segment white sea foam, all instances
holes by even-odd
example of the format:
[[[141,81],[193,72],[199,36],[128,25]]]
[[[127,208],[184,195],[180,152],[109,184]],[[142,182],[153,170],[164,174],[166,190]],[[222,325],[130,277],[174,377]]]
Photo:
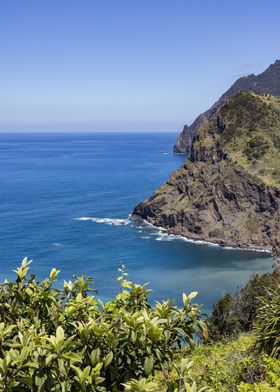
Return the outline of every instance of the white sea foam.
[[[218,247],[222,249],[237,250],[245,250],[258,252],[271,253],[269,250],[258,248],[244,248],[240,247],[222,246],[220,244],[213,242],[202,240],[197,240],[191,239],[181,235],[169,234],[165,228],[155,226],[149,222],[145,220],[143,220],[144,223],[148,228],[156,230],[150,233],[151,236],[156,236],[155,240],[160,241],[164,241],[181,240],[185,242],[201,245],[206,245],[212,247]]]
[[[115,226],[127,225],[130,223],[129,219],[106,218],[88,217],[81,217],[79,218],[75,218],[75,220],[82,221],[90,221],[98,223],[102,223]]]
[[[258,252],[271,253],[269,250],[257,248],[244,248],[240,247],[222,246],[220,244],[213,242],[201,240],[196,240],[192,239],[179,235],[170,234],[162,232],[162,229],[159,229],[157,233],[150,233],[153,235],[157,235],[157,239],[156,237],[155,240],[160,241],[166,241],[181,240],[185,242],[190,243],[201,245],[206,245],[210,247],[218,247],[222,249],[235,250],[245,250]]]
[[[57,242],[51,244],[54,245],[52,246],[58,247],[62,246],[62,244]]]

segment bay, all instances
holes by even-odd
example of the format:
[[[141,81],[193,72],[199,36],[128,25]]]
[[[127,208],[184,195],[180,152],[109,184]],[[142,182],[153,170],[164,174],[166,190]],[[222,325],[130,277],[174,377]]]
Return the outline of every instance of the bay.
[[[117,292],[116,279],[120,265],[125,264],[132,280],[142,283],[150,282],[152,300],[173,299],[180,305],[182,292],[199,291],[198,302],[204,304],[204,309],[209,311],[213,303],[225,292],[232,292],[243,285],[252,274],[265,272],[271,269],[272,261],[268,254],[252,251],[225,249],[210,245],[190,243],[178,238],[168,237],[156,229],[132,222],[128,218],[136,204],[148,197],[182,164],[185,158],[170,153],[176,135],[171,133],[27,133],[23,134],[0,134],[0,255],[0,279],[12,279],[14,275],[11,270],[18,266],[24,255],[34,260],[30,269],[41,278],[46,277],[53,266],[61,270],[59,284],[65,279],[70,279],[73,274],[93,276],[102,298],[109,299]]]

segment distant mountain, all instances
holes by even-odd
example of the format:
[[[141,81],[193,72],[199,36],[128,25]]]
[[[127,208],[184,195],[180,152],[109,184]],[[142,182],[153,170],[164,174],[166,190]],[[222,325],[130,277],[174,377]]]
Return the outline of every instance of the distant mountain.
[[[142,218],[156,226],[163,227],[171,234],[181,235],[191,239],[213,242],[226,246],[272,249],[273,241],[279,240],[280,224],[280,99],[267,94],[252,92],[240,92],[229,98],[224,95],[203,121],[203,125],[197,129],[193,139],[190,157],[153,195],[135,208],[133,216]],[[251,76],[247,79],[259,80],[257,87],[261,86],[261,80],[267,87],[273,77],[277,78],[280,62],[276,62],[260,77]],[[277,93],[276,88],[270,84],[270,89]],[[244,78],[241,84],[245,87]]]
[[[257,75],[252,74],[248,76],[242,77],[235,82],[220,98],[209,110],[199,115],[193,123],[189,126],[185,125],[174,146],[173,151],[175,153],[184,153],[189,154],[191,149],[191,145],[193,137],[197,129],[210,117],[214,110],[222,105],[227,98],[241,91],[248,91],[253,90],[259,92],[267,93],[276,96],[280,96],[280,60],[277,60],[274,64],[270,65],[264,72],[256,76]]]

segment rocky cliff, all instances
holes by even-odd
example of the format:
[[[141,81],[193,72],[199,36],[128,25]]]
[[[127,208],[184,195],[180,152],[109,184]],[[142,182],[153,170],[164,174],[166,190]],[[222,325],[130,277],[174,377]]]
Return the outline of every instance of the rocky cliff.
[[[211,115],[216,109],[225,103],[226,99],[240,91],[247,91],[254,90],[254,91],[267,93],[276,96],[280,96],[280,60],[277,60],[274,64],[270,65],[265,71],[257,76],[253,74],[239,79],[229,88],[211,108],[198,116],[194,122],[189,126],[185,125],[176,142],[173,149],[174,153],[178,153],[189,154],[190,152],[192,140],[195,133],[200,127]]]
[[[138,205],[133,212],[133,216],[142,218],[155,225],[166,228],[169,233],[182,235],[192,239],[213,242],[226,246],[248,247],[270,249],[273,241],[279,236],[280,222],[280,99],[269,95],[250,92],[242,92],[230,98],[213,112],[200,126],[193,139],[190,158],[183,166],[173,173],[166,183],[147,200]]]

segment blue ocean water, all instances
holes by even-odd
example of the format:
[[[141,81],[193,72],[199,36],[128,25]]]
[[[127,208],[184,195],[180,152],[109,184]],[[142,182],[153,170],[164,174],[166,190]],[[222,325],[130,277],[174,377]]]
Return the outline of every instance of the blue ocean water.
[[[25,255],[33,260],[31,271],[44,278],[53,266],[62,270],[58,284],[71,278],[72,274],[86,274],[95,278],[97,288],[104,299],[111,298],[118,288],[115,282],[121,262],[125,264],[132,280],[139,282],[149,282],[153,290],[151,299],[173,298],[180,305],[182,292],[199,291],[198,302],[203,303],[208,311],[215,300],[227,291],[232,291],[244,284],[253,273],[269,271],[272,263],[268,254],[249,251],[223,249],[214,246],[195,244],[176,238],[166,236],[155,229],[126,220],[135,205],[152,194],[185,159],[181,156],[175,156],[170,152],[176,134],[89,133],[85,134],[0,134],[0,255],[0,280],[13,278],[12,271]]]

